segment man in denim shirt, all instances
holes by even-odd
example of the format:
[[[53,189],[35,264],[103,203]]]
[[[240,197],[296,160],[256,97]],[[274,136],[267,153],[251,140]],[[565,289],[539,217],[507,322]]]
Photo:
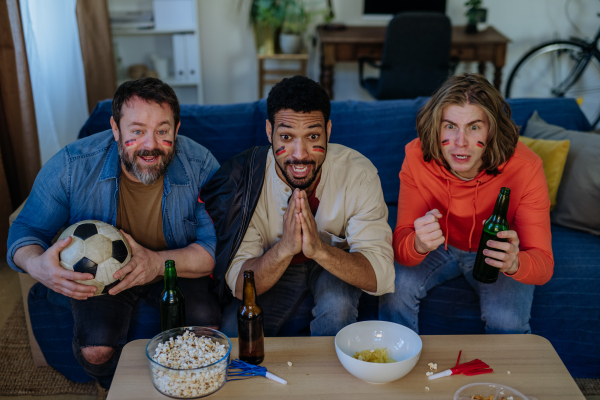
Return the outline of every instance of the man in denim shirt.
[[[75,355],[86,371],[106,389],[110,386],[127,333],[133,308],[142,297],[158,308],[158,299],[162,290],[165,260],[175,260],[179,278],[178,283],[186,298],[186,321],[188,325],[219,326],[221,314],[209,275],[213,272],[216,242],[215,229],[202,203],[198,200],[200,189],[220,166],[208,150],[188,138],[177,135],[180,124],[180,108],[173,89],[154,77],[123,83],[115,94],[113,101],[112,129],[75,142],[67,146],[46,163],[38,175],[28,200],[9,232],[7,260],[13,269],[27,273],[52,290],[70,297],[75,324],[73,346]],[[59,264],[59,252],[70,243],[70,237],[51,245],[51,240],[63,226],[90,219],[103,221],[122,229],[132,249],[132,259],[113,277],[124,278],[105,295],[94,297],[95,287],[74,282],[93,278],[91,274],[64,270]]]

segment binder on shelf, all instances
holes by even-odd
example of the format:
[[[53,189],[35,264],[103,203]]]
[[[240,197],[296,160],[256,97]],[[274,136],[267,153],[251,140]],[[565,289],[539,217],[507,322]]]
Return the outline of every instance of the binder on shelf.
[[[197,35],[193,34],[185,34],[187,63],[186,68],[186,74],[188,81],[193,82],[199,82],[200,80],[199,50],[199,44]]]
[[[186,45],[186,41],[185,34],[173,34],[172,37],[173,52],[174,74],[174,80],[180,82],[184,82],[189,80],[188,75],[187,68]]]

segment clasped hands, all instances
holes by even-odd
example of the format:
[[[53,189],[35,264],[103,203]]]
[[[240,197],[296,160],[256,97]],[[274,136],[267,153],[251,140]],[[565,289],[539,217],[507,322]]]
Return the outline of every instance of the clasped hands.
[[[499,250],[497,251],[486,249],[483,253],[486,257],[485,262],[490,265],[497,268],[502,272],[511,275],[517,272],[519,267],[518,252],[519,254],[519,239],[516,231],[512,230],[499,232],[497,237],[509,240],[505,242],[496,241],[492,240],[488,241],[487,246]],[[438,221],[442,216],[438,209],[433,209],[420,218],[416,219],[414,223],[415,233],[415,239],[414,246],[416,251],[421,254],[425,254],[438,248],[445,240]]]
[[[317,225],[308,203],[308,198],[305,191],[299,189],[295,189],[288,203],[288,206],[283,217],[283,232],[282,237],[278,244],[281,250],[280,254],[284,257],[292,257],[302,251],[307,258],[314,259],[318,259],[320,255],[325,250],[325,244],[319,237]]]

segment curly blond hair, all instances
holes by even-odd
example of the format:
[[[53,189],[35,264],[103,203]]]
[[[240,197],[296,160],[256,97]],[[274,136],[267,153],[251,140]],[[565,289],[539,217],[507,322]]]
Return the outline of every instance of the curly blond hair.
[[[447,106],[456,105],[461,106],[469,104],[479,106],[486,114],[489,121],[489,128],[486,146],[482,158],[482,165],[479,171],[484,170],[489,174],[499,174],[498,167],[507,161],[514,153],[518,142],[519,130],[511,118],[511,109],[500,93],[482,74],[465,73],[461,75],[449,77],[419,112],[416,121],[418,136],[420,140],[425,162],[435,160],[450,169],[441,152],[439,137],[443,111]]]

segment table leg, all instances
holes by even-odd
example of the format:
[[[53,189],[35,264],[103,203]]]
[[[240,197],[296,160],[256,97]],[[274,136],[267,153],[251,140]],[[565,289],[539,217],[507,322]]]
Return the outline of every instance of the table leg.
[[[320,84],[326,91],[329,95],[330,99],[333,99],[334,68],[335,60],[335,49],[334,45],[330,44],[325,44],[321,55],[320,66]]]
[[[496,46],[495,50],[494,63],[494,85],[498,90],[502,90],[501,89],[502,69],[505,64],[507,47],[505,43]]]
[[[264,68],[263,59],[259,59],[259,69],[258,73],[259,75],[258,84],[259,86],[258,91],[259,95],[259,99],[262,99],[264,94],[264,72],[265,74]]]
[[[478,67],[478,73],[485,76],[486,68],[486,63],[482,61],[483,62],[479,62]]]
[[[494,86],[499,90],[501,90],[502,76],[502,66],[494,66]]]
[[[307,76],[307,60],[301,60],[300,62],[301,64],[300,75],[305,76]]]

